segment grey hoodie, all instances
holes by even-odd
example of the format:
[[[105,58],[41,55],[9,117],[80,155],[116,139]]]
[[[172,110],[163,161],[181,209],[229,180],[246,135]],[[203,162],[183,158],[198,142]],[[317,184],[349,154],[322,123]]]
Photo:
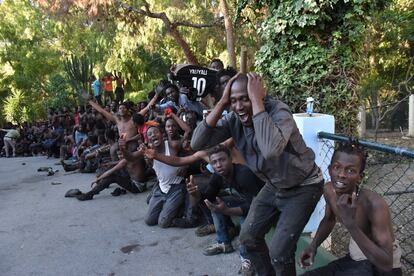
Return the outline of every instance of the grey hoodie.
[[[216,145],[232,137],[238,150],[240,151],[246,161],[248,167],[263,181],[271,184],[278,189],[286,189],[301,185],[316,184],[323,180],[320,170],[315,163],[315,155],[311,148],[307,147],[298,129],[291,113],[287,105],[280,101],[267,97],[265,101],[265,111],[264,111],[253,116],[253,127],[244,127],[241,123],[237,114],[232,112],[226,115],[218,121],[216,127],[212,127],[208,126],[205,120],[198,125],[194,132],[191,145],[194,150],[205,149]]]

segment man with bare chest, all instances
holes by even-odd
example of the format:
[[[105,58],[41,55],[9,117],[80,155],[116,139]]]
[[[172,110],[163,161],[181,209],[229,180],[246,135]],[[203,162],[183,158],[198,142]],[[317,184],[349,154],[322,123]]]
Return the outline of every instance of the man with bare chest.
[[[140,175],[136,173],[140,171],[136,169],[139,164],[135,161],[129,161],[125,159],[121,159],[116,165],[98,177],[92,184],[93,188],[89,192],[80,194],[75,197],[81,201],[92,200],[94,196],[98,194],[105,189],[109,187],[110,184],[115,183],[117,184],[129,192],[136,194],[146,191],[146,183],[139,179],[142,179]]]
[[[89,101],[89,104],[96,110],[100,113],[108,120],[116,124],[119,132],[119,136],[127,139],[132,137],[137,134],[137,130],[133,122],[132,117],[126,105],[122,103],[119,106],[117,115],[112,114],[104,109],[98,104],[92,101]]]
[[[137,130],[132,119],[132,116],[127,106],[123,102],[119,105],[117,114],[113,114],[109,112],[103,108],[98,104],[92,101],[89,101],[89,104],[97,111],[101,114],[108,120],[116,124],[120,138],[127,139],[127,140],[137,135]],[[119,143],[115,143],[110,147],[111,157],[116,161],[116,153],[119,149]],[[128,148],[130,151],[134,150],[138,147],[138,143],[134,141],[128,144]]]
[[[318,247],[331,233],[337,221],[343,224],[350,234],[349,254],[344,257],[330,263],[326,266],[302,274],[307,276],[316,275],[401,275],[400,261],[401,251],[394,237],[389,208],[384,199],[374,192],[358,188],[362,180],[365,166],[365,154],[357,145],[351,144],[340,145],[334,152],[329,169],[331,181],[324,186],[324,195],[326,202],[325,215],[320,224],[312,242],[300,255],[300,265],[305,268],[312,265]],[[309,263],[305,260],[311,259]]]

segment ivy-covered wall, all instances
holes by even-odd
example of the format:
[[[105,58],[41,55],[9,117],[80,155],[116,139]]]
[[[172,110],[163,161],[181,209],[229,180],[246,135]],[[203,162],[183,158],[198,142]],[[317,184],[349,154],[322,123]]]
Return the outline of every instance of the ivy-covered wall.
[[[357,93],[357,86],[360,74],[362,60],[359,55],[363,46],[363,36],[370,14],[382,7],[382,3],[377,1],[347,0],[343,1],[337,0],[288,0],[278,1],[266,0],[264,1],[240,1],[241,8],[250,7],[261,12],[265,15],[259,30],[263,44],[256,56],[256,68],[267,80],[271,94],[286,102],[294,112],[304,111],[306,98],[311,95],[315,100],[315,110],[322,113],[333,114],[336,118],[338,133],[353,134],[358,124],[357,115],[360,99]]]

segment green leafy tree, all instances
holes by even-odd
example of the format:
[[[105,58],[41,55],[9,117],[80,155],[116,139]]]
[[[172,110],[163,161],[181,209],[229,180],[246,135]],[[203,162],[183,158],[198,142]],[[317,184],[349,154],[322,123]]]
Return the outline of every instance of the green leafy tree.
[[[115,1],[91,1],[87,0],[72,2],[74,1],[45,1],[40,0],[37,2],[48,10],[58,14],[71,14],[74,10],[83,9],[96,18],[105,18],[105,20],[115,17],[121,20],[123,31],[131,35],[139,35],[140,40],[144,40],[147,47],[153,50],[159,51],[160,41],[169,55],[176,56],[176,51],[180,52],[180,58],[178,62],[187,62],[196,64],[200,63],[199,58],[195,50],[199,53],[203,53],[208,45],[213,42],[209,40],[215,32],[210,29],[216,25],[216,19],[212,10],[217,10],[217,3],[205,1],[201,3],[198,1],[182,1],[178,0],[174,1],[147,0]],[[222,42],[224,37],[221,36]],[[220,22],[219,26],[223,26]]]
[[[3,86],[11,85],[17,89],[32,90],[38,90],[42,88],[52,70],[58,68],[59,60],[60,56],[54,45],[54,24],[46,16],[30,5],[30,1],[24,1],[18,0],[14,1],[6,0],[0,6],[0,15],[2,19],[0,25],[0,39],[2,46],[0,49],[0,63],[2,64],[5,74],[1,82]]]
[[[256,67],[267,79],[271,93],[288,103],[294,112],[303,111],[303,104],[308,96],[314,97],[316,101],[316,110],[321,112],[335,115],[337,124],[337,131],[346,133],[353,133],[357,125],[357,111],[360,101],[357,92],[357,86],[359,79],[361,66],[359,57],[362,47],[362,37],[365,31],[369,16],[382,7],[380,1],[360,1],[356,0],[342,1],[337,0],[317,1],[312,0],[286,1],[245,1],[239,1],[239,10],[250,8],[261,11],[264,18],[259,30],[263,44],[256,56]]]
[[[14,116],[29,116],[29,118],[23,118],[29,120],[38,117],[37,111],[40,111],[37,104],[41,99],[49,75],[61,69],[59,60],[60,56],[56,48],[54,39],[55,35],[55,27],[54,23],[32,5],[31,1],[15,0],[17,1],[5,0],[0,5],[0,15],[1,19],[0,24],[0,90],[5,91],[12,91],[12,93],[2,93],[7,98],[5,102],[6,117],[15,120]],[[32,100],[24,102],[26,112],[15,114],[10,114],[14,110],[15,103],[20,103],[23,98],[29,98]]]
[[[76,105],[77,101],[77,95],[71,90],[67,80],[62,75],[58,74],[50,77],[49,81],[45,88],[46,94],[45,100],[43,101],[45,109],[50,108],[58,109],[65,106],[68,107],[72,107]]]
[[[360,85],[361,95],[370,111],[371,123],[377,133],[381,122],[390,115],[391,119],[387,127],[393,127],[395,123],[401,124],[404,116],[404,112],[401,108],[408,96],[413,93],[414,89],[414,20],[414,4],[412,1],[400,0],[395,0],[383,11],[373,15],[365,36],[363,57],[365,61],[364,63],[363,76]]]
[[[87,98],[89,91],[89,87],[90,77],[92,76],[93,64],[86,56],[82,56],[79,58],[73,55],[65,59],[64,64],[65,71],[69,79],[71,85],[78,95],[80,100],[84,101],[83,97]]]

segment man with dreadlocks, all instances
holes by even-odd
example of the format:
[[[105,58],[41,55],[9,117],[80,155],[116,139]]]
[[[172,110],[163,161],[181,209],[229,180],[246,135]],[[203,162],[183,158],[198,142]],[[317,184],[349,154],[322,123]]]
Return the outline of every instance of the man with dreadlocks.
[[[303,274],[307,276],[318,275],[382,275],[402,275],[400,261],[401,251],[395,239],[391,222],[389,207],[383,198],[374,192],[360,187],[366,162],[366,153],[354,142],[342,144],[334,151],[328,171],[332,180],[324,186],[324,195],[326,202],[325,215],[320,224],[312,242],[300,255],[300,265],[305,268],[312,264],[318,247],[331,233],[337,221],[343,224],[350,234],[349,253],[344,257],[332,262],[325,266]]]

